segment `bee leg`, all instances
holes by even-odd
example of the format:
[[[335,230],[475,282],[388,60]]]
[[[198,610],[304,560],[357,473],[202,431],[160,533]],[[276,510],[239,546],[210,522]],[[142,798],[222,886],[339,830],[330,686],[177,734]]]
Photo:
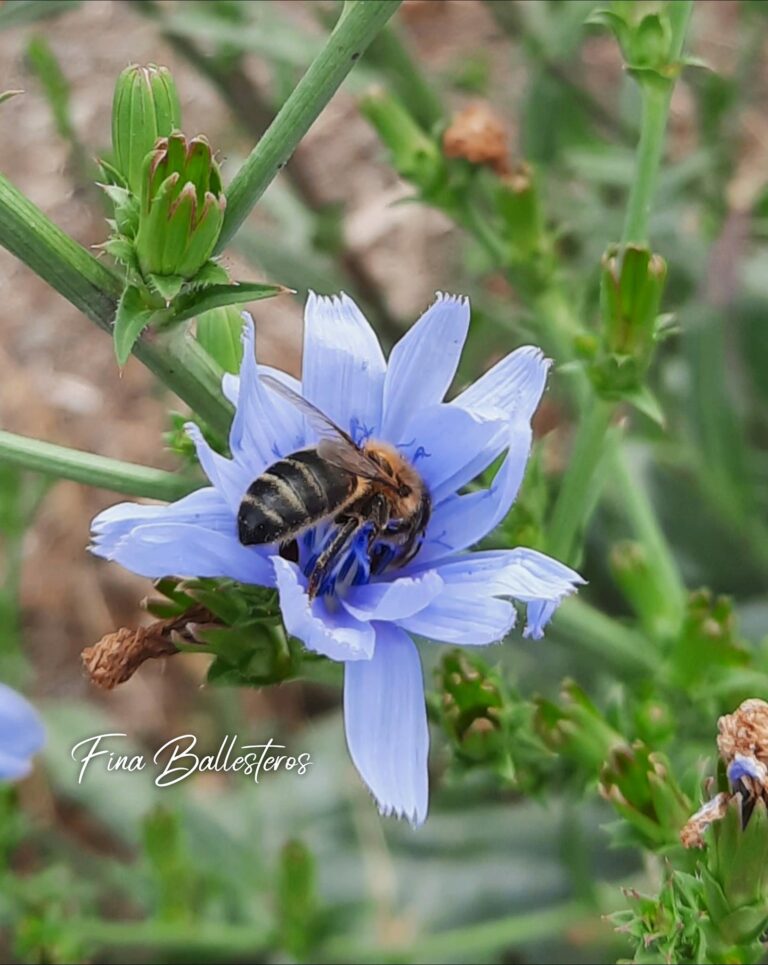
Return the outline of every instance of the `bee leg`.
[[[356,530],[360,528],[364,521],[354,515],[346,519],[336,532],[331,540],[319,555],[311,572],[309,578],[307,590],[310,600],[315,597],[325,575]]]
[[[380,494],[376,494],[372,499],[368,509],[365,522],[373,525],[368,537],[367,547],[369,558],[375,542],[385,528],[389,520],[389,506],[385,497]]]

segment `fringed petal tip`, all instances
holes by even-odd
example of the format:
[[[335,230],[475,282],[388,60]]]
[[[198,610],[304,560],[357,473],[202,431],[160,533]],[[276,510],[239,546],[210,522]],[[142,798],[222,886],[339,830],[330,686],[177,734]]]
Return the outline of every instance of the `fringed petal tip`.
[[[526,624],[521,635],[526,639],[541,640],[544,636],[544,631],[561,602],[577,590],[575,586],[569,591],[554,600],[540,600],[528,602],[526,610]]]
[[[469,296],[446,293],[439,290],[435,292],[435,303],[453,303],[463,308],[470,308],[470,301]]]
[[[380,815],[387,818],[391,817],[407,821],[414,831],[423,824],[427,816],[427,808],[422,810],[417,808],[409,811],[392,804],[384,804],[376,799],[375,795],[372,795],[378,809]]]

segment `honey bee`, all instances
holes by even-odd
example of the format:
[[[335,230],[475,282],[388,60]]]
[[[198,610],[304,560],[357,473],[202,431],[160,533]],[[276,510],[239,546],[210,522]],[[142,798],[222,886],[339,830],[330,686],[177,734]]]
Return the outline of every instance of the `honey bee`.
[[[362,528],[367,527],[367,552],[373,574],[382,571],[387,565],[403,566],[417,553],[432,510],[428,487],[413,466],[391,444],[371,439],[360,445],[308,400],[271,376],[262,376],[262,382],[296,406],[321,437],[316,446],[297,451],[273,463],[250,485],[240,505],[238,515],[238,538],[243,545],[281,544],[281,551],[288,555],[294,539],[325,520],[332,520],[336,529],[312,565],[307,590],[310,600],[316,596],[325,578]]]

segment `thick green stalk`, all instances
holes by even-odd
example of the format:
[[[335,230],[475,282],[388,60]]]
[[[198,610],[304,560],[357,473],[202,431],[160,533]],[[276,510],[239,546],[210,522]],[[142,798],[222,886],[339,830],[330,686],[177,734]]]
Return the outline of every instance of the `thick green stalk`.
[[[200,487],[202,483],[198,480],[162,470],[117,460],[94,454],[61,446],[0,430],[0,461],[20,468],[37,472],[50,476],[67,479],[120,493],[168,501],[177,499]]]
[[[280,169],[289,159],[298,144],[339,87],[361,55],[397,9],[402,0],[357,0],[352,4],[348,4],[326,43],[234,178],[227,192],[227,206],[224,223],[217,247],[218,252],[229,242]]]
[[[0,174],[0,244],[17,257],[107,333],[111,334],[116,305],[122,289],[120,278],[54,224],[28,199]],[[133,352],[157,377],[181,398],[214,430],[225,436],[232,418],[232,408],[220,392],[221,371],[194,340],[177,332],[161,335],[149,335],[136,343]]]
[[[635,535],[648,551],[649,558],[654,561],[655,578],[668,605],[671,616],[679,618],[683,611],[687,594],[685,586],[674,558],[654,512],[643,483],[637,479],[630,466],[623,446],[619,442],[609,454],[609,464],[612,470],[614,480],[620,493],[623,511],[631,521]]]
[[[572,559],[577,539],[583,527],[594,500],[594,477],[605,450],[605,437],[615,409],[614,403],[594,397],[586,411],[577,432],[569,465],[561,486],[550,523],[548,549],[556,557],[566,562]]]

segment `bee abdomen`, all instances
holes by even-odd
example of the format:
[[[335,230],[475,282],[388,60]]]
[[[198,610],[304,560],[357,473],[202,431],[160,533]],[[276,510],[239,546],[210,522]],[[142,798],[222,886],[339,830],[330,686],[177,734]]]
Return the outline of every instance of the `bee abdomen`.
[[[347,501],[356,488],[355,477],[323,460],[313,448],[296,453],[275,463],[251,484],[240,506],[238,517],[239,539],[244,544],[263,544],[285,540],[331,514]]]

